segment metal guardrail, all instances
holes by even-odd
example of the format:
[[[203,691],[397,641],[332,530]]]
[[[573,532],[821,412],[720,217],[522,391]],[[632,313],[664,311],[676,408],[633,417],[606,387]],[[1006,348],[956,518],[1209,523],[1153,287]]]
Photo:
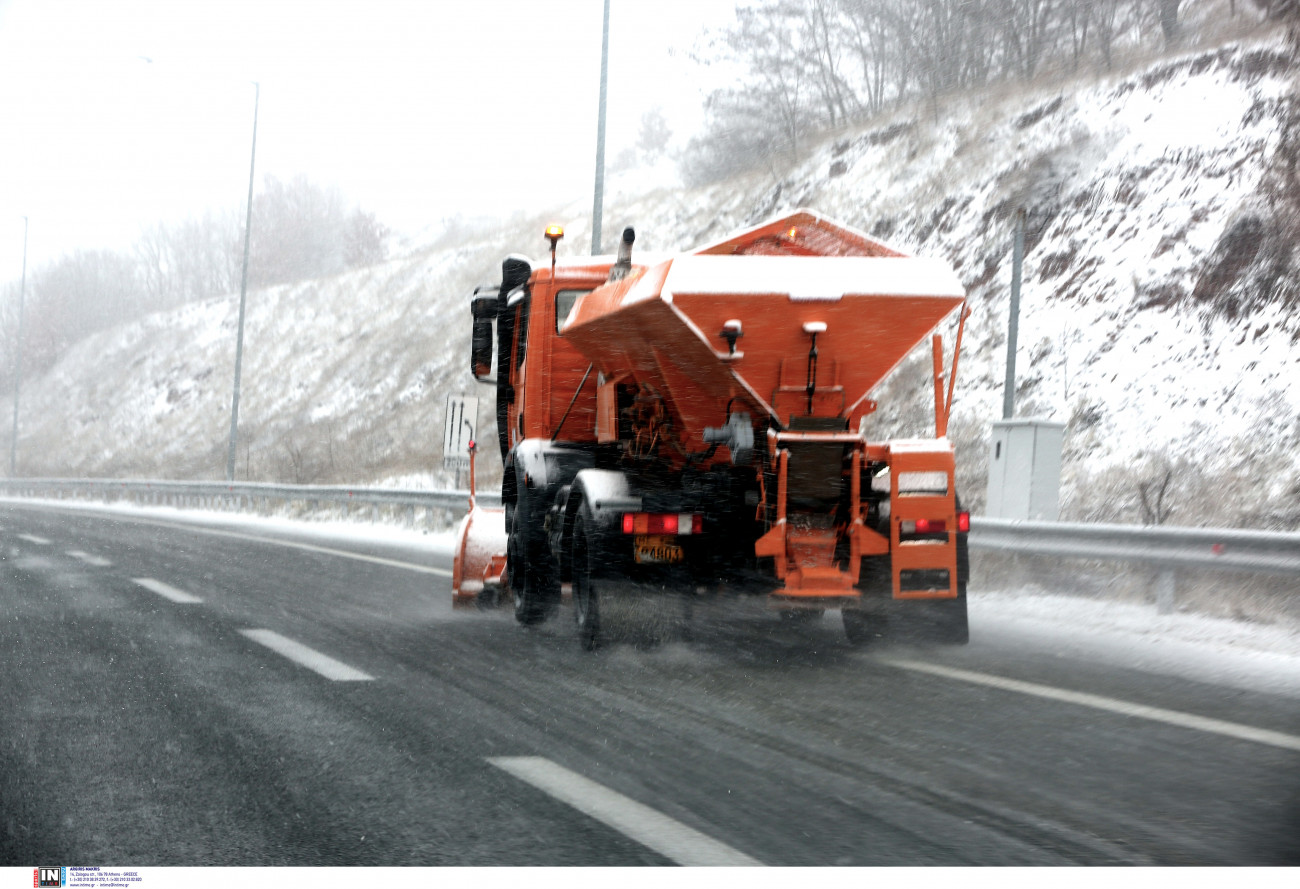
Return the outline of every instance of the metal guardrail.
[[[1024,521],[972,517],[970,545],[986,550],[1087,559],[1141,562],[1163,568],[1195,567],[1300,576],[1300,533],[1166,526],[1142,526]]]
[[[289,485],[268,483],[192,482],[149,480],[14,479],[0,481],[0,495],[52,499],[79,499],[130,500],[141,503],[185,507],[213,506],[240,510],[276,502],[329,503],[349,507],[359,505],[375,507],[390,506],[432,510],[463,511],[467,508],[469,492],[465,490],[432,491],[411,489],[337,486]],[[475,496],[483,506],[500,505],[500,494],[480,492]]]
[[[1023,521],[973,517],[970,545],[982,550],[1100,560],[1140,562],[1166,569],[1193,567],[1300,576],[1300,533],[1157,526],[1137,526]],[[389,506],[458,512],[467,508],[468,492],[362,487],[142,480],[16,479],[0,481],[0,495],[57,499],[130,499],[137,502],[187,507],[206,506],[246,509],[265,508],[271,501],[339,504],[345,506]],[[476,497],[483,506],[500,506],[500,494],[480,492]]]

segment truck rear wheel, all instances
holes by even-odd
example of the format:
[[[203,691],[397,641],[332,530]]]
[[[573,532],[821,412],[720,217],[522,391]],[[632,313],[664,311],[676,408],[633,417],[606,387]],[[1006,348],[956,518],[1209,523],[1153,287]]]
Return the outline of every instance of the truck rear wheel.
[[[852,646],[859,647],[878,641],[886,636],[887,618],[881,613],[854,608],[843,608],[842,613],[843,623],[847,639]]]
[[[686,623],[689,604],[688,598],[672,588],[618,576],[599,576],[599,542],[580,514],[575,521],[572,547],[572,575],[575,621],[581,646],[589,652],[610,642],[627,642],[639,647],[651,647],[681,636]]]
[[[536,625],[548,618],[552,589],[556,585],[550,571],[545,566],[548,560],[529,553],[527,547],[520,543],[515,543],[516,537],[512,535],[509,550],[509,573],[516,620],[523,625]]]
[[[779,612],[782,623],[802,625],[818,622],[824,615],[824,609],[808,609],[788,609]]]
[[[918,641],[944,645],[966,645],[969,640],[967,602],[965,584],[959,584],[958,597],[954,599],[940,599],[914,603],[908,614],[907,629],[917,637]]]
[[[600,622],[600,604],[598,591],[593,582],[590,560],[590,542],[584,520],[580,514],[576,519],[573,532],[572,567],[573,600],[579,643],[584,650],[590,651],[596,649],[601,641]]]

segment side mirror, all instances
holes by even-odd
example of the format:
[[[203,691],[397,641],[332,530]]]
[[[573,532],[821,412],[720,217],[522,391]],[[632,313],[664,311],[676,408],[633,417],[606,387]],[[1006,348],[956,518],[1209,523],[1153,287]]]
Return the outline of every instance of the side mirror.
[[[497,315],[498,288],[481,287],[476,289],[471,301],[473,324],[472,328],[471,369],[476,379],[483,380],[489,378],[493,371],[492,363],[494,346],[493,323]],[[480,291],[493,290],[490,295]]]

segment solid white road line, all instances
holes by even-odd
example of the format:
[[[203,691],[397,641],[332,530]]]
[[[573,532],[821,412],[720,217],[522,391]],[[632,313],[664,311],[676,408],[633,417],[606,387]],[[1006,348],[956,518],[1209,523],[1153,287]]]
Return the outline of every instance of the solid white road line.
[[[336,681],[372,681],[374,677],[273,631],[264,629],[240,630],[241,634],[312,670],[329,679]]]
[[[112,562],[101,557],[76,550],[68,550],[66,554],[82,561],[89,565],[96,567],[111,567]]]
[[[992,675],[892,657],[878,657],[879,662],[895,667],[1092,708],[1254,742],[1300,752],[1300,737],[1256,727],[1084,693]]]
[[[176,603],[183,604],[201,603],[202,599],[189,593],[171,586],[165,583],[149,578],[134,578],[132,582]]]
[[[129,521],[139,524],[183,530],[215,536],[281,546],[372,563],[414,572],[452,577],[452,570],[326,547],[286,540],[278,538],[216,529],[190,523],[131,517]],[[51,541],[29,535],[17,535],[34,543],[47,544]],[[72,507],[62,507],[69,511]]]
[[[18,534],[19,538],[38,545],[49,545],[51,541],[39,536],[27,534]]]
[[[492,757],[487,761],[681,865],[688,866],[761,866],[760,862],[665,815],[541,757]]]
[[[452,571],[445,569],[375,556],[276,538],[215,529],[188,524],[151,520],[131,519],[138,523],[185,530],[208,535],[275,545],[392,567],[415,572],[451,577]]]

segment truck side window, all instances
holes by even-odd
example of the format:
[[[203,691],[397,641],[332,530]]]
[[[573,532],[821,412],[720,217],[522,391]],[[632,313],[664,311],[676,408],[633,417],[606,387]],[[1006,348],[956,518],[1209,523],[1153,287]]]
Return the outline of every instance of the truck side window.
[[[525,299],[518,307],[515,368],[517,373],[523,366],[526,353],[529,311],[529,302]]]
[[[526,351],[527,330],[529,314],[530,295],[526,287],[519,287],[509,293],[506,302],[506,308],[500,317],[505,323],[498,323],[498,331],[500,338],[499,357],[507,363],[498,370],[504,379],[510,375],[509,356],[513,350],[514,356],[514,373],[518,373],[523,364]]]
[[[556,293],[555,302],[556,333],[562,333],[565,324],[579,296],[591,290],[573,290],[561,290]]]

